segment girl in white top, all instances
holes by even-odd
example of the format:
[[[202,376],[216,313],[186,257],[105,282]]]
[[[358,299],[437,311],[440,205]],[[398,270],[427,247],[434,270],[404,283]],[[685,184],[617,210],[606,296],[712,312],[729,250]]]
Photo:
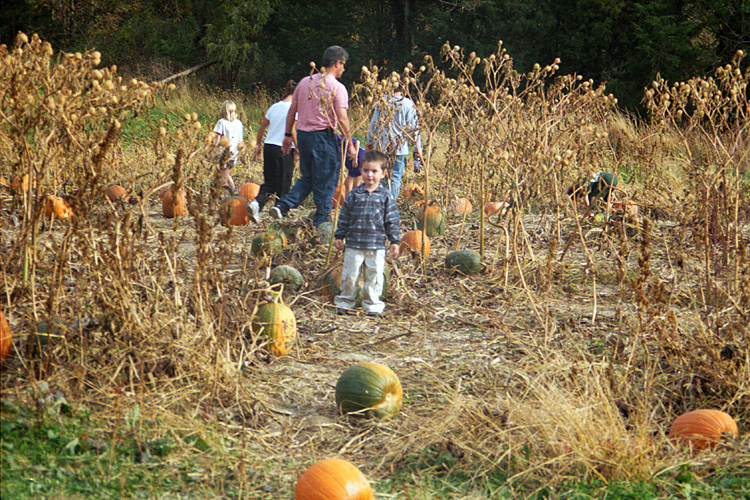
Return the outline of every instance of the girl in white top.
[[[214,145],[217,146],[221,145],[229,149],[229,155],[221,154],[217,168],[222,173],[221,178],[223,183],[231,188],[232,191],[236,191],[236,186],[229,172],[230,168],[235,165],[239,153],[245,149],[245,143],[243,137],[243,124],[237,117],[237,112],[236,105],[232,100],[228,100],[221,104],[220,117],[213,130],[214,136]],[[226,137],[226,142],[222,140]]]

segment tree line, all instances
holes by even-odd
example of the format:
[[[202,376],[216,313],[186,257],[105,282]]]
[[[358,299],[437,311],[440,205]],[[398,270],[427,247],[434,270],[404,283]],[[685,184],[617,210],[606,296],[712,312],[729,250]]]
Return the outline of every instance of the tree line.
[[[310,71],[309,62],[319,63],[324,48],[335,43],[346,48],[351,57],[344,83],[358,81],[360,66],[373,64],[399,72],[408,61],[419,65],[425,54],[436,56],[446,41],[485,56],[496,51],[501,39],[519,72],[529,71],[534,63],[547,64],[560,57],[562,73],[575,73],[607,84],[608,89],[625,108],[637,109],[645,87],[658,75],[670,81],[684,80],[692,76],[712,74],[716,67],[728,63],[737,49],[750,50],[750,1],[742,0],[376,0],[364,2],[357,0],[253,0],[241,2],[234,0],[134,0],[128,3],[117,0],[5,0],[0,16],[0,43],[11,45],[16,32],[37,33],[59,50],[76,51],[95,48],[103,53],[103,62],[134,70],[158,63],[181,69],[214,60],[211,78],[219,85],[247,89],[259,85],[278,90],[288,78],[297,78]]]

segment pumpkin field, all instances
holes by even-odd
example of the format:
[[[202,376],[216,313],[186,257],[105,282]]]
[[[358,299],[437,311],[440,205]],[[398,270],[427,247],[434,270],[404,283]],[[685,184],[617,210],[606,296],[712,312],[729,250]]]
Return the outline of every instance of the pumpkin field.
[[[393,73],[366,66],[350,95],[350,118],[355,135],[364,138],[373,109],[403,83],[419,109],[423,150],[422,173],[407,167],[400,198],[402,244],[399,259],[389,259],[383,316],[337,315],[332,302],[341,255],[331,243],[332,226],[312,227],[313,199],[278,222],[263,211],[259,225],[249,221],[247,202],[263,179],[262,163],[246,154],[231,172],[241,194],[222,188],[213,163],[225,150],[207,141],[222,100],[235,99],[250,142],[273,96],[213,91],[187,78],[168,83],[121,75],[116,67],[102,67],[99,52],[60,54],[38,36],[19,34],[14,47],[0,46],[0,329],[2,333],[1,490],[3,498],[495,499],[506,498],[747,498],[750,492],[750,125],[747,85],[750,75],[743,51],[715,73],[681,82],[656,81],[644,91],[645,117],[627,116],[602,84],[562,72],[560,60],[519,73],[500,41],[495,54],[482,55],[446,44],[440,54]],[[597,172],[614,172],[620,179],[612,202],[591,210],[567,196],[567,188]]]

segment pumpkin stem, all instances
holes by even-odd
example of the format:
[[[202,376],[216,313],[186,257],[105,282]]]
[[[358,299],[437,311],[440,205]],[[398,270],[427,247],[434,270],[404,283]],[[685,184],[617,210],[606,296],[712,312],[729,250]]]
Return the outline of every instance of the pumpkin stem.
[[[283,298],[283,290],[284,285],[283,283],[279,283],[279,290],[277,291],[273,289],[276,287],[269,288],[269,292],[273,297],[274,304],[275,303],[284,305]]]

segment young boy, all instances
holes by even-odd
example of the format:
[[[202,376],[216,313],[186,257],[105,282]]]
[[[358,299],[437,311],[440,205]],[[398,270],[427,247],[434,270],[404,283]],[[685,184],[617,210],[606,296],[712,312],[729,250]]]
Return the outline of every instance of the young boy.
[[[374,150],[364,154],[360,168],[363,183],[356,187],[347,195],[340,211],[336,230],[334,234],[336,248],[341,251],[345,246],[344,261],[341,279],[341,293],[333,300],[340,313],[354,308],[360,272],[364,264],[363,310],[369,315],[379,317],[386,306],[380,299],[384,283],[385,249],[386,237],[390,243],[390,256],[398,257],[400,237],[400,218],[395,199],[389,190],[381,185],[388,159],[384,153]]]

